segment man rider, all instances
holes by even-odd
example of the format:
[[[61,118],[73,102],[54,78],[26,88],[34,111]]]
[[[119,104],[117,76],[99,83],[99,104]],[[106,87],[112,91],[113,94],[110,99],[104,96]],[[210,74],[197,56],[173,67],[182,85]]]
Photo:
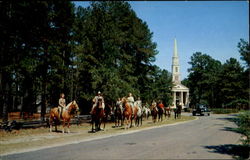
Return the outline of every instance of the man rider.
[[[104,100],[103,96],[102,96],[100,91],[99,90],[97,96],[94,97],[92,101],[93,101],[94,104],[93,104],[90,114],[92,114],[94,109],[97,105],[99,100],[103,101],[102,102],[102,105],[103,111],[105,107]]]

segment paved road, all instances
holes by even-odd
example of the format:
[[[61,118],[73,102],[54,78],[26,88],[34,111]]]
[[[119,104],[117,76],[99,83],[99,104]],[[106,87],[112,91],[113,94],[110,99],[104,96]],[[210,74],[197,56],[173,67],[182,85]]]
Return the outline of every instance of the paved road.
[[[212,115],[209,117],[205,116],[193,121],[175,125],[168,126],[122,135],[90,141],[58,147],[24,153],[5,156],[0,158],[0,159],[5,160],[9,159],[22,160],[37,159],[35,160],[44,159],[59,159],[57,160],[72,159],[76,160],[85,159],[204,159],[228,159],[233,157],[227,153],[220,153],[221,148],[228,146],[228,144],[235,144],[239,143],[240,134],[230,131],[230,128],[234,128],[236,127],[234,123],[229,120],[233,116],[217,115]]]

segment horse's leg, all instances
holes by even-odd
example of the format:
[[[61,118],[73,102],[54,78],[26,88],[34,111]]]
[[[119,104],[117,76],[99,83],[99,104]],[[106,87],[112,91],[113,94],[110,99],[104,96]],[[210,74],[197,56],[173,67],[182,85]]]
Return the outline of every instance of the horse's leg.
[[[92,116],[92,123],[91,121],[92,125],[92,132],[94,132],[94,120]]]
[[[127,118],[124,118],[125,122],[126,123],[124,129],[125,127],[125,131],[126,130],[128,126],[128,122]]]
[[[57,120],[54,121],[55,125],[55,132],[57,132]]]
[[[130,122],[130,128],[134,127],[133,126],[132,122],[133,124],[133,121],[134,117],[133,119],[131,115]]]
[[[125,117],[123,116],[122,115],[121,122],[121,126],[125,125],[124,124],[124,121]]]
[[[141,127],[142,125],[143,117],[141,117]]]
[[[69,134],[70,132],[70,128],[69,130],[70,123],[70,119],[67,123],[68,131]]]
[[[49,121],[50,127],[50,132],[52,132],[52,124],[53,122],[51,116]]]
[[[63,121],[62,129],[62,133],[64,133],[65,121]]]
[[[104,126],[103,130],[105,130],[106,120],[108,119],[105,118],[103,122]]]

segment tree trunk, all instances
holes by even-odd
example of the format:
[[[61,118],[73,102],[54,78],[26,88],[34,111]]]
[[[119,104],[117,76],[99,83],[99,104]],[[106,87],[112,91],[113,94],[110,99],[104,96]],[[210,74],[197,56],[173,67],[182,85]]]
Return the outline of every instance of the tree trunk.
[[[5,91],[3,97],[3,119],[4,123],[6,121],[8,121],[8,111],[9,97],[10,90],[9,83],[6,83],[4,87],[5,89]]]
[[[42,96],[41,100],[42,98],[41,109],[41,120],[44,121],[45,119],[46,110],[47,106],[47,99],[46,95],[47,89],[47,82],[45,81],[43,81],[42,88]]]

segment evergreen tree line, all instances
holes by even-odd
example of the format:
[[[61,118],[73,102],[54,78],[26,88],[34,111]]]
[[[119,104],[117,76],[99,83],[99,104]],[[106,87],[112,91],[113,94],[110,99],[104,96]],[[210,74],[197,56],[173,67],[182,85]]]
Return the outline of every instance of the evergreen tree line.
[[[82,113],[88,113],[91,107],[93,97],[99,91],[101,91],[107,103],[111,105],[116,101],[118,97],[127,96],[130,91],[136,98],[140,96],[144,102],[149,102],[154,99],[161,99],[167,104],[171,103],[170,90],[172,85],[170,73],[152,64],[155,60],[155,55],[158,54],[156,47],[156,43],[152,42],[153,33],[149,29],[146,23],[136,16],[136,14],[127,2],[91,2],[90,6],[86,8],[80,7],[76,8],[72,2],[64,1],[54,1],[22,1],[18,2],[6,1],[0,2],[0,10],[1,14],[0,27],[0,62],[1,66],[0,71],[0,116],[7,120],[7,113],[11,111],[17,111],[33,113],[36,112],[38,107],[41,107],[41,115],[44,116],[49,108],[57,106],[60,93],[65,93],[67,103],[75,99],[79,105]]]
[[[250,77],[249,67],[250,69],[250,52],[249,43],[241,38],[239,44],[238,42],[238,47],[241,58],[246,64],[242,66],[234,57],[229,59],[223,64],[219,61],[214,59],[208,55],[203,53],[199,52],[194,53],[191,57],[191,61],[188,63],[192,66],[188,70],[189,74],[187,78],[183,80],[183,84],[189,87],[190,91],[190,106],[194,106],[200,103],[206,104],[212,108],[239,108],[250,109],[250,91],[249,87],[250,83],[249,81]]]

